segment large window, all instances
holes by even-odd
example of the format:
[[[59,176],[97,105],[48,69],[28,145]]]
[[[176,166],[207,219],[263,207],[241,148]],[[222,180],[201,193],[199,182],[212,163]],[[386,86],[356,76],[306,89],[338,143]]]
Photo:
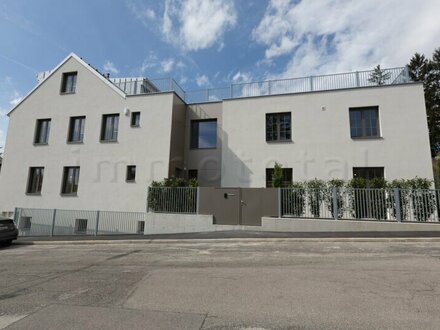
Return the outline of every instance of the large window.
[[[29,172],[28,183],[26,192],[29,194],[40,194],[42,189],[43,178],[44,174],[44,167],[30,167]]]
[[[69,72],[67,73],[63,73],[62,78],[61,93],[75,93],[76,88],[77,72]]]
[[[68,142],[76,142],[78,143],[83,141],[84,136],[85,120],[86,116],[82,116],[80,117],[71,117],[70,120],[68,138]]]
[[[210,119],[208,120],[195,120],[191,121],[191,149],[199,149],[216,148],[217,142],[217,119]]]
[[[266,114],[266,141],[291,141],[291,115],[290,111],[285,113],[270,113]]]
[[[78,188],[80,169],[80,167],[64,167],[63,177],[62,190],[62,194],[72,195],[76,195]]]
[[[288,187],[292,182],[292,175],[293,171],[292,168],[282,168],[283,176],[282,188],[283,187]],[[266,168],[266,187],[268,188],[272,187],[272,180],[274,169],[272,168]]]
[[[34,143],[37,144],[48,144],[48,143],[50,128],[51,119],[38,119],[36,123],[36,130],[34,139]]]
[[[370,180],[374,178],[384,178],[384,167],[353,167],[353,177],[356,178],[362,178],[366,180]]]
[[[350,124],[350,132],[352,138],[372,138],[380,136],[379,128],[379,124],[378,107],[365,107],[361,108],[349,108]]]
[[[106,115],[103,115],[101,133],[101,141],[112,142],[116,142],[118,137],[119,114],[110,114]]]

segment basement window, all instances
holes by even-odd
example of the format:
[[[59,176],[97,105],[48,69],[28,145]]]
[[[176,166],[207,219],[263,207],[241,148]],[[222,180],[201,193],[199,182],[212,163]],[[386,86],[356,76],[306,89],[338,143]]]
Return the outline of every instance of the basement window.
[[[86,219],[76,219],[75,222],[75,234],[87,234],[87,224],[88,220]]]
[[[289,186],[292,182],[292,175],[293,171],[292,168],[282,168],[283,177],[282,186],[284,188],[289,187]],[[272,185],[272,180],[274,169],[272,168],[266,168],[266,187],[271,189]]]

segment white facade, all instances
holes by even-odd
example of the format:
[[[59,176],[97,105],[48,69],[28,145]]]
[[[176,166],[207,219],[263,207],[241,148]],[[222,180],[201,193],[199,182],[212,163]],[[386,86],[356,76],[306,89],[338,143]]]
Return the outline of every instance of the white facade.
[[[386,179],[422,177],[433,179],[422,84],[408,84],[339,90],[333,91],[233,99],[218,102],[187,105],[178,95],[172,92],[128,96],[75,55],[71,55],[53,70],[11,113],[2,169],[0,173],[0,212],[11,212],[17,207],[98,210],[143,212],[146,208],[147,188],[152,181],[176,175],[187,176],[189,170],[196,170],[201,186],[248,187],[264,187],[266,183],[266,170],[277,162],[293,170],[293,180],[342,178],[351,179],[353,167],[383,167]],[[350,137],[349,108],[377,106],[379,110],[380,138],[355,140]],[[288,142],[265,142],[266,113],[291,112],[292,139]],[[215,147],[203,149],[191,148],[191,121],[217,119],[217,140]],[[100,142],[102,119],[104,114],[119,114],[118,142]],[[61,194],[63,171],[65,166],[80,166],[78,193],[69,196]],[[86,116],[83,143],[67,143],[70,117]],[[30,167],[44,167],[44,177],[40,194],[26,194]],[[51,118],[48,145],[34,145],[36,120]],[[77,71],[76,91],[71,94],[59,93],[63,73]],[[126,182],[126,169],[128,165],[136,165],[136,178],[134,182]],[[140,112],[140,127],[131,127],[131,112]]]

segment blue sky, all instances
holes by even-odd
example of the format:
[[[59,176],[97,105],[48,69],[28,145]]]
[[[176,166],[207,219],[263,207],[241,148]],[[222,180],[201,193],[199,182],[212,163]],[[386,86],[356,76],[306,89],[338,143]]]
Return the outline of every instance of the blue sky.
[[[72,51],[103,72],[110,72],[112,77],[145,76],[150,78],[173,77],[187,90],[225,86],[232,82],[241,82],[368,69],[378,64],[384,67],[403,66],[416,50],[430,56],[433,50],[440,45],[440,1],[436,0],[367,0],[267,0],[242,1],[224,0],[121,0],[117,1],[99,0],[58,1],[54,0],[0,0],[0,146],[4,145],[7,129],[6,112],[36,84],[35,74],[39,71],[50,70]]]

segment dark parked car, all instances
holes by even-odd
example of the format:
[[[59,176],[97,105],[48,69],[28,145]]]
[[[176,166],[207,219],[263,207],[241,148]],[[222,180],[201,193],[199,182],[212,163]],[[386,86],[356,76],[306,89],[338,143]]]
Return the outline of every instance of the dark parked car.
[[[0,216],[0,244],[4,244],[8,245],[12,243],[12,241],[17,239],[18,234],[18,230],[13,220],[3,217]]]

